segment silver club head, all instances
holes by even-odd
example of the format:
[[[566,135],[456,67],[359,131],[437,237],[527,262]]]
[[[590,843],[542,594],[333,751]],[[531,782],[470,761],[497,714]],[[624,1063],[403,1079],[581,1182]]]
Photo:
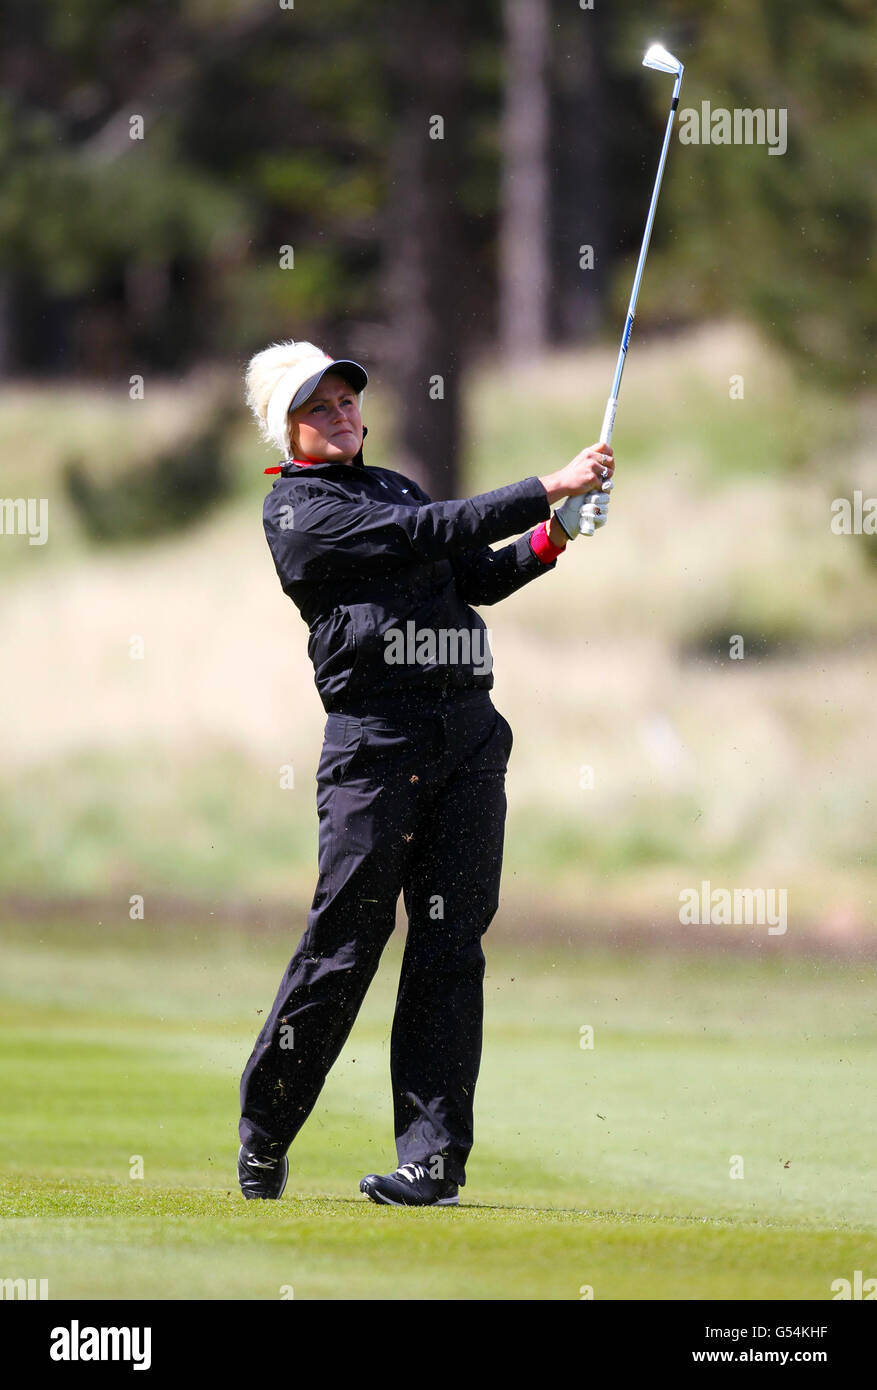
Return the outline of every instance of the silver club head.
[[[643,60],[644,66],[677,76],[683,72],[683,65],[660,44],[653,44],[648,49]]]

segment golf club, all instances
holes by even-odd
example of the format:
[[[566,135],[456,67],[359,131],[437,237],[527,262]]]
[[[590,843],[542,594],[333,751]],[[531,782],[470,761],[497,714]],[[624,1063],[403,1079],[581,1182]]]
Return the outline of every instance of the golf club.
[[[676,77],[663,144],[627,313],[627,317],[611,390],[606,406],[599,439],[601,443],[611,443],[622,376],[633,324],[639,290],[643,274],[677,107],[684,68],[682,64],[660,44],[652,44],[644,56],[642,65]],[[593,493],[568,498],[554,514],[571,541],[580,533],[589,535],[594,533],[593,521],[580,520],[581,509]]]

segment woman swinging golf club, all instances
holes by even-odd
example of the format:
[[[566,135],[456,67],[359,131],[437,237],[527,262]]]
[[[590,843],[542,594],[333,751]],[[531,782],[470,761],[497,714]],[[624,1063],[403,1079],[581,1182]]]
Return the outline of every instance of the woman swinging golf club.
[[[289,1177],[287,1150],[310,1113],[354,1021],[393,927],[399,893],[403,893],[408,929],[391,1037],[391,1077],[398,1166],[392,1174],[364,1176],[359,1188],[377,1203],[408,1205],[455,1205],[473,1141],[473,1102],[481,1055],[484,958],[480,941],[498,907],[506,805],[504,782],[513,731],[491,702],[491,660],[484,623],[470,605],[496,604],[553,566],[568,537],[551,515],[552,502],[597,491],[587,504],[594,525],[604,524],[614,462],[609,445],[590,446],[557,472],[525,479],[467,499],[433,503],[413,479],[363,463],[361,404],[368,373],[353,360],[335,360],[310,343],[287,341],[257,354],[247,368],[247,398],[265,437],[285,456],[264,505],[264,528],[281,585],[307,623],[316,685],[327,715],[317,778],[319,875],[307,924],[242,1076],[238,1176],[244,1198],[279,1199]],[[490,545],[512,535],[520,538],[496,551]]]

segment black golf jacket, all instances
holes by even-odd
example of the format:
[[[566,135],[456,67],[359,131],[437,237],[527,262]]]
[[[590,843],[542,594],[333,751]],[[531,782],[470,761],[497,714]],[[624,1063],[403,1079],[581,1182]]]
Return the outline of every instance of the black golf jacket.
[[[547,493],[536,476],[463,500],[433,502],[414,481],[394,471],[363,464],[361,452],[352,463],[283,463],[263,508],[264,529],[281,585],[306,621],[316,686],[326,711],[360,715],[386,708],[427,709],[438,694],[492,688],[492,661],[484,622],[471,606],[497,603],[556,564],[538,557],[525,534],[495,552],[489,544],[531,528],[551,515]]]

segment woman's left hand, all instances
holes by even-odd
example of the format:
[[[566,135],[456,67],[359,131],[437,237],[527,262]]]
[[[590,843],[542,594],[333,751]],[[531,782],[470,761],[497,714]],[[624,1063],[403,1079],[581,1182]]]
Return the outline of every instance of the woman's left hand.
[[[581,496],[580,500],[582,504],[579,516],[579,533],[586,535],[593,535],[595,531],[605,525],[608,519],[608,507],[611,494],[607,491],[594,491]],[[548,537],[556,547],[564,548],[569,538],[555,515],[552,515],[548,529]]]
[[[604,526],[608,519],[608,509],[611,493],[607,491],[596,491],[585,495],[582,499],[583,504],[579,517],[579,529],[581,535],[593,535],[596,530]]]

